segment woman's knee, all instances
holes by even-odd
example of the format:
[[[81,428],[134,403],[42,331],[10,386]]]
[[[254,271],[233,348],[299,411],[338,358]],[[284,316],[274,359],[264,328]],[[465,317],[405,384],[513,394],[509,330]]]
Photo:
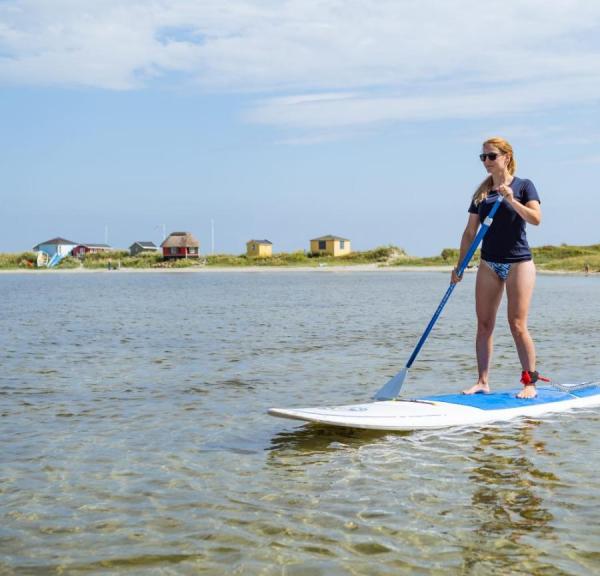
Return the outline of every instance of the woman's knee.
[[[511,332],[514,338],[518,338],[524,336],[528,333],[527,318],[516,317],[512,318],[509,317],[508,321]]]
[[[477,327],[477,332],[478,336],[484,336],[488,337],[492,335],[495,325],[495,318],[478,318]]]

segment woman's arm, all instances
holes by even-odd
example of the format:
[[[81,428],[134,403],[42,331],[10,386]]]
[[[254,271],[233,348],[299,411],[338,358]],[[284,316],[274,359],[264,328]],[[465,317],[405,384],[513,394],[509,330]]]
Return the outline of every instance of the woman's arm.
[[[456,271],[462,261],[466,255],[476,235],[480,225],[479,215],[470,213],[469,216],[468,221],[462,236],[460,246],[460,251],[457,266],[453,269],[451,277],[451,283],[457,283],[463,278],[457,275]]]
[[[542,215],[539,201],[535,200],[531,200],[524,205],[515,199],[512,189],[509,186],[503,185],[498,188],[498,192],[504,197],[506,202],[516,211],[518,215],[531,225],[538,225],[541,223]]]
[[[509,202],[516,212],[528,223],[532,225],[540,225],[542,217],[540,203],[535,200],[530,201],[524,205],[517,201],[513,199],[513,200]]]

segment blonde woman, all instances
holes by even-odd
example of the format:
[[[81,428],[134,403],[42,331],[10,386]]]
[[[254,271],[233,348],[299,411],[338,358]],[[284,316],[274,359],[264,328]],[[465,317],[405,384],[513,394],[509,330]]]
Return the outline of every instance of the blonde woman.
[[[493,346],[493,332],[498,308],[505,290],[507,295],[508,321],[522,368],[521,381],[523,388],[518,394],[518,398],[534,398],[537,394],[535,385],[538,380],[546,380],[537,373],[535,347],[527,326],[528,314],[535,281],[536,272],[526,235],[526,224],[539,225],[541,221],[540,199],[532,181],[515,176],[516,163],[511,145],[503,138],[495,137],[484,141],[480,158],[488,174],[473,196],[469,210],[469,218],[461,239],[459,263],[461,262],[476,234],[499,194],[505,197],[482,243],[481,262],[477,273],[475,294],[477,322],[476,349],[479,376],[477,382],[463,392],[464,394],[489,393],[489,369]],[[455,283],[461,280],[455,269],[450,280]]]

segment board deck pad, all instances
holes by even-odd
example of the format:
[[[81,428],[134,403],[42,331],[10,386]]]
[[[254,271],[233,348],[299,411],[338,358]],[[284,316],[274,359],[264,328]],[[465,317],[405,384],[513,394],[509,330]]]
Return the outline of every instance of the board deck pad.
[[[530,399],[521,399],[516,396],[520,389],[486,394],[480,393],[470,395],[458,394],[427,396],[421,399],[426,400],[451,403],[460,405],[469,406],[483,410],[494,410],[520,407],[527,403],[527,405],[546,404],[546,403],[563,401],[572,398],[574,394],[550,388],[537,388],[537,394],[536,398]]]
[[[519,399],[516,394],[522,389],[470,395],[457,394],[433,395],[412,399],[402,399],[378,401],[361,404],[304,408],[272,408],[268,411],[270,415],[326,425],[368,429],[393,430],[408,430],[441,428],[453,426],[476,425],[511,420],[518,417],[538,417],[551,412],[561,412],[577,408],[600,406],[600,383],[593,382],[589,387],[564,391],[549,386],[537,387],[537,397],[533,399]]]

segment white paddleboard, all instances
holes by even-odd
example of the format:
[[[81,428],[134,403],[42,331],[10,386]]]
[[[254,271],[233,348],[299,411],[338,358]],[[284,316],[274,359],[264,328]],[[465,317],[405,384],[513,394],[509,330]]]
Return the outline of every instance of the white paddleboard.
[[[538,387],[536,399],[520,399],[515,396],[519,390],[504,391],[487,394],[465,395],[457,394],[430,396],[416,399],[400,399],[351,405],[307,408],[271,408],[267,412],[274,416],[327,425],[364,429],[397,430],[433,429],[456,426],[477,425],[511,420],[518,417],[538,417],[548,413],[565,411],[577,408],[600,406],[600,382],[594,382],[583,388],[564,391],[551,387]]]

